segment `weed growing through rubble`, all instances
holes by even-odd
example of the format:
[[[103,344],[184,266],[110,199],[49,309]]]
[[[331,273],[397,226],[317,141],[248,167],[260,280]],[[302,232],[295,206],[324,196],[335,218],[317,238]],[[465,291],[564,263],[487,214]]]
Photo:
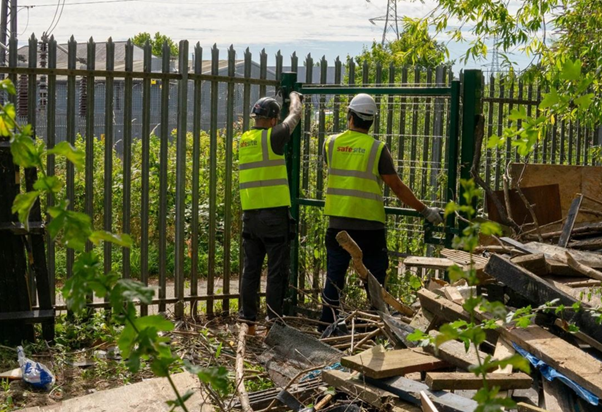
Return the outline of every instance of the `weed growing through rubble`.
[[[147,362],[155,375],[167,378],[177,398],[167,403],[174,409],[178,406],[188,412],[185,402],[193,394],[192,390],[181,395],[171,377],[172,371],[180,369],[182,365],[219,394],[226,394],[228,389],[227,369],[220,367],[209,367],[203,368],[184,362],[172,352],[166,334],[174,328],[174,324],[159,315],[138,317],[135,302],[150,304],[154,295],[154,289],[132,279],[123,279],[115,272],[104,273],[102,261],[92,246],[108,241],[119,247],[131,247],[132,241],[128,235],[118,235],[105,231],[94,230],[92,218],[84,213],[74,211],[63,191],[64,182],[58,177],[45,175],[44,160],[49,155],[53,155],[80,170],[84,167],[85,154],[66,142],[61,142],[48,151],[40,140],[36,142],[32,139],[33,130],[31,125],[21,126],[16,122],[16,109],[12,103],[0,106],[0,134],[10,137],[11,151],[14,163],[23,168],[36,168],[39,175],[31,191],[17,195],[11,211],[18,214],[19,220],[28,231],[29,214],[40,198],[54,198],[54,204],[45,210],[51,219],[47,226],[48,232],[52,238],[60,237],[66,247],[73,250],[76,255],[73,267],[73,276],[64,283],[63,294],[70,310],[77,314],[87,313],[87,297],[93,294],[108,301],[111,311],[111,322],[106,323],[108,328],[121,327],[117,343],[127,366],[134,373],[141,369],[142,362]],[[0,82],[0,90],[15,96],[15,87],[8,78]]]
[[[417,330],[414,334],[410,335],[410,340],[419,341],[423,344],[434,344],[438,347],[446,342],[453,340],[459,340],[463,342],[467,352],[472,346],[476,352],[477,363],[470,370],[483,380],[483,386],[472,398],[479,403],[476,412],[492,412],[515,407],[515,402],[510,398],[498,398],[499,387],[491,386],[487,378],[489,373],[511,364],[515,369],[529,373],[530,368],[527,360],[518,354],[502,359],[495,359],[489,354],[483,359],[479,351],[479,347],[486,339],[486,330],[498,328],[498,320],[506,320],[507,314],[505,306],[500,302],[488,302],[481,297],[473,295],[473,286],[478,285],[480,281],[477,275],[472,256],[479,242],[479,234],[488,235],[496,235],[501,234],[501,229],[498,224],[487,221],[483,222],[476,219],[476,211],[473,206],[480,197],[480,191],[476,188],[473,180],[461,180],[465,204],[461,205],[451,201],[446,207],[445,212],[446,216],[455,212],[465,224],[460,236],[454,238],[454,247],[469,252],[471,256],[471,263],[468,270],[463,270],[457,266],[450,268],[450,277],[453,282],[464,278],[471,288],[469,297],[462,306],[470,314],[470,321],[461,320],[443,325],[436,336],[431,336]],[[531,308],[514,313],[511,319],[517,319],[527,325],[533,315]]]

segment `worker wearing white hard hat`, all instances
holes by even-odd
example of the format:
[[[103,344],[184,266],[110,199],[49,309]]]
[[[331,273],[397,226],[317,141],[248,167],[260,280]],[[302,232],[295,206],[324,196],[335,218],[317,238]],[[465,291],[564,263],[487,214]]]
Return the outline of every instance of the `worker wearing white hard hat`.
[[[336,309],[339,304],[339,291],[344,288],[346,274],[350,259],[348,252],[341,248],[336,240],[337,233],[346,230],[362,250],[364,263],[381,284],[384,284],[388,263],[382,181],[386,183],[401,202],[421,213],[428,221],[436,225],[443,222],[441,209],[429,207],[416,198],[413,192],[403,183],[398,175],[390,152],[384,143],[368,134],[373,124],[377,111],[377,106],[371,95],[358,93],[350,102],[347,115],[348,130],[340,134],[331,136],[325,142],[324,151],[328,169],[328,182],[326,196],[325,215],[329,216],[329,224],[326,235],[327,261],[327,277],[322,295],[324,305],[321,318],[322,322],[333,323],[336,317]]]

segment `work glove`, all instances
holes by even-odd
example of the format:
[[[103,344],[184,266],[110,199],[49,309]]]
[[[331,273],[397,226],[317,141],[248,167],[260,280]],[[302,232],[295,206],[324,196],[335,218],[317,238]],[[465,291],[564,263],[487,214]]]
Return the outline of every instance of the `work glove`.
[[[443,211],[442,210],[438,208],[430,207],[426,206],[420,213],[426,220],[435,225],[443,223],[443,220],[442,215]]]
[[[292,97],[293,94],[298,96],[299,99],[301,103],[303,102],[304,98],[304,97],[301,93],[294,91],[292,91],[289,96],[290,97]]]

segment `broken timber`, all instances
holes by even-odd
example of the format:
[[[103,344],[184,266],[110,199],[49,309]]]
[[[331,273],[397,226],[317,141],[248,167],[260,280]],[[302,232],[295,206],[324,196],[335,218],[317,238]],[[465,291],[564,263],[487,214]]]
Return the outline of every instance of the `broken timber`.
[[[563,228],[558,244],[558,246],[562,247],[566,247],[568,243],[572,233],[583,198],[583,194],[578,194],[573,201],[569,210],[566,222]]]
[[[350,373],[338,370],[326,370],[322,372],[322,379],[325,383],[353,396],[358,398],[367,403],[377,408],[384,410],[392,404],[393,406],[392,411],[397,412],[421,412],[420,408],[409,404],[400,400],[398,396],[367,383],[360,378]]]
[[[426,353],[420,349],[399,349],[401,350],[378,351],[378,347],[374,347],[357,355],[341,358],[341,365],[360,372],[367,376],[377,379],[385,378],[403,375],[413,372],[419,372],[430,371],[444,368],[448,366],[446,362]]]
[[[431,353],[452,365],[465,370],[469,370],[470,367],[479,363],[474,346],[470,346],[468,351],[466,351],[464,344],[458,341],[452,340],[453,341],[448,341],[436,347],[435,345],[431,344],[424,347],[425,351]],[[479,357],[484,360],[487,356],[486,353],[479,351]],[[435,331],[431,331],[430,336],[435,336],[439,333]]]
[[[442,372],[427,372],[425,383],[433,390],[477,390],[483,388],[483,378],[475,375],[474,373]],[[517,389],[530,389],[532,382],[531,377],[524,373],[497,373],[495,374],[490,374],[486,377],[489,385],[498,387],[502,390]]]
[[[393,378],[382,380],[377,380],[366,377],[366,382],[376,387],[394,394],[403,400],[417,405],[421,404],[420,392],[424,391],[429,397],[440,412],[471,412],[475,410],[478,404],[473,400],[445,391],[431,391],[426,384],[402,377]]]
[[[544,253],[538,253],[536,254],[529,254],[515,257],[511,259],[512,262],[537,275],[545,275],[551,273],[551,269],[549,264],[546,260]]]
[[[566,320],[573,322],[579,326],[582,331],[598,341],[602,342],[602,327],[591,314],[585,311],[575,311],[570,307],[579,302],[578,300],[545,281],[537,276],[518,266],[509,260],[494,254],[485,269],[486,273],[494,277],[514,291],[538,306],[552,301],[556,301],[565,306],[564,315],[570,317]],[[584,303],[582,303],[585,308],[590,306]]]

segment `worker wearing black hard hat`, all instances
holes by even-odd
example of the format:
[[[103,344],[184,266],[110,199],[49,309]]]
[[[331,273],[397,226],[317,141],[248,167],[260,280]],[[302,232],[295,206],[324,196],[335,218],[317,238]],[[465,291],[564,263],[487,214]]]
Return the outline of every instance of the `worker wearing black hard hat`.
[[[282,315],[282,308],[288,284],[290,268],[290,247],[292,220],[289,209],[291,203],[284,152],[284,148],[300,119],[301,111],[301,95],[293,91],[289,96],[289,115],[279,124],[281,107],[274,98],[266,97],[259,99],[253,106],[251,112],[256,125],[241,136],[239,144],[239,171],[240,195],[243,212],[243,234],[244,265],[241,289],[241,303],[240,318],[249,324],[249,334],[255,334],[255,325],[258,309],[258,294],[263,264],[266,254],[268,258],[268,269],[266,297],[269,318],[274,318]]]

